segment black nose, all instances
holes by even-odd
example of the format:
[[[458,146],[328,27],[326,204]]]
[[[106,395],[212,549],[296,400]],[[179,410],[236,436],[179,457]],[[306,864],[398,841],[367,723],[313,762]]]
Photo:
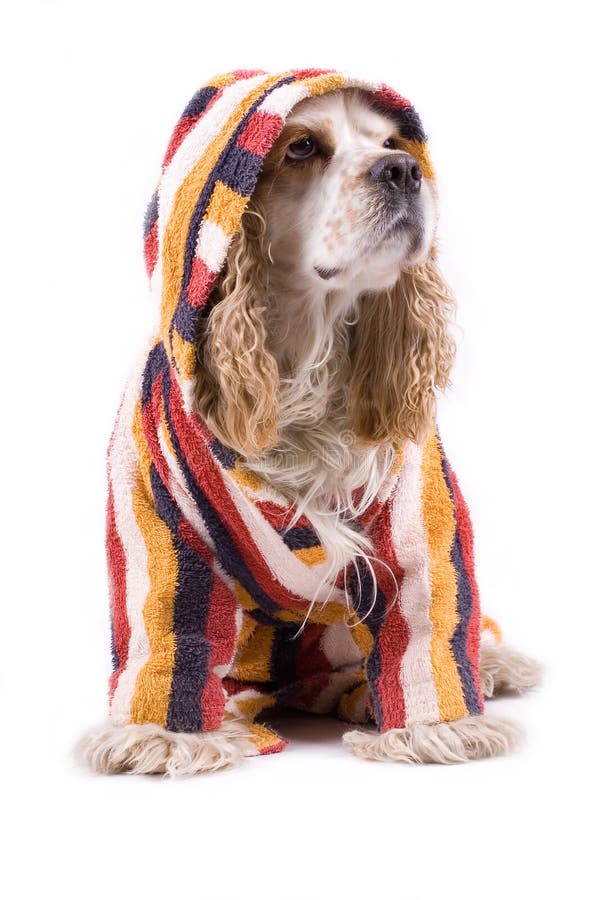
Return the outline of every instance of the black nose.
[[[387,185],[393,189],[402,191],[406,193],[416,193],[421,189],[422,173],[420,166],[413,157],[405,153],[393,153],[385,156],[377,160],[368,170],[368,174],[372,180],[378,183]]]

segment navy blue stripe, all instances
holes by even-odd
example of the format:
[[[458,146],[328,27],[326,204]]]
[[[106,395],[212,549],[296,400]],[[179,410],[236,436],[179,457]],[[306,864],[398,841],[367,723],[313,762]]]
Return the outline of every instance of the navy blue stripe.
[[[198,230],[203,219],[217,180],[222,180],[221,172],[226,174],[230,172],[228,161],[233,153],[232,159],[236,161],[240,159],[235,150],[237,140],[255,111],[269,94],[286,83],[291,83],[295,80],[293,76],[289,76],[278,81],[266,91],[262,93],[239,123],[204,184],[197,201],[190,223],[186,239],[186,246],[180,296],[178,302],[178,307],[187,303],[187,289],[191,276],[191,270],[197,242]],[[260,157],[249,154],[257,160],[257,164],[252,163],[253,179],[251,186],[249,179],[245,184],[246,189],[245,194],[251,194],[255,186],[262,162]],[[193,308],[194,322],[201,316],[201,310]],[[183,317],[182,321],[187,323],[187,318]],[[232,174],[236,174],[234,165]],[[175,325],[173,321],[170,330]]]
[[[189,343],[195,343],[197,338],[198,324],[200,317],[200,309],[189,304],[186,297],[184,301],[180,301],[175,311],[172,321],[171,328],[175,328],[180,336]]]
[[[426,142],[427,138],[419,116],[415,109],[412,106],[399,111],[398,118],[401,135],[409,140],[421,142]]]
[[[112,670],[113,672],[118,670],[120,666],[120,661],[116,645],[114,622],[111,614],[110,619],[110,642],[112,665]]]
[[[268,613],[275,613],[281,608],[262,588],[257,582],[243,559],[229,530],[218,513],[211,504],[194,476],[182,451],[178,436],[172,420],[169,399],[169,394],[172,375],[171,368],[164,370],[163,385],[163,393],[166,419],[172,443],[189,490],[217,549],[219,560],[228,574],[237,579],[254,601]]]
[[[271,680],[279,686],[287,686],[292,684],[297,680],[296,657],[300,644],[297,638],[298,624],[279,623],[274,629],[274,633],[270,663],[270,672]]]
[[[211,452],[219,461],[224,468],[229,469],[233,469],[236,461],[236,455],[234,450],[226,446],[216,438],[214,438],[210,446]]]
[[[158,189],[153,195],[147,207],[144,219],[143,236],[145,240],[158,217]]]
[[[170,530],[177,558],[177,581],[174,602],[173,628],[176,638],[175,661],[167,714],[167,726],[168,730],[191,732],[202,730],[201,693],[207,680],[210,651],[210,642],[205,638],[206,625],[213,582],[213,574],[205,562],[179,536],[178,531],[181,515],[176,503],[163,483],[153,463],[150,470],[151,487],[157,513]]]
[[[300,526],[285,530],[279,530],[283,540],[287,547],[292,550],[303,549],[316,546],[320,546],[321,542],[313,528]]]
[[[382,728],[384,719],[379,696],[374,687],[382,673],[382,664],[378,636],[385,617],[387,607],[384,595],[377,588],[375,603],[371,609],[373,602],[373,579],[364,561],[358,557],[357,564],[360,574],[359,578],[354,566],[351,567],[350,584],[350,592],[355,610],[360,620],[364,620],[372,634],[374,640],[373,647],[366,662],[365,668],[370,691],[370,696],[374,717],[378,728]]]
[[[215,87],[209,86],[200,89],[196,92],[183,111],[181,118],[188,117],[195,117],[204,112],[210,101],[215,95],[219,89]]]
[[[151,402],[153,386],[159,374],[168,369],[168,363],[163,344],[159,342],[150,351],[145,367],[142,380],[142,387],[141,394],[142,408]]]
[[[228,153],[218,165],[218,178],[229,187],[243,196],[247,196],[251,194],[255,186],[265,158],[256,154],[234,143],[229,149]]]
[[[481,712],[480,703],[471,664],[467,651],[468,628],[473,606],[473,601],[470,584],[465,568],[459,532],[455,524],[455,532],[451,552],[451,560],[456,572],[457,582],[457,605],[459,620],[450,641],[452,652],[456,662],[463,690],[464,699],[470,714],[476,715]],[[454,493],[443,449],[440,442],[440,449],[442,456],[442,467],[444,478],[454,506]]]

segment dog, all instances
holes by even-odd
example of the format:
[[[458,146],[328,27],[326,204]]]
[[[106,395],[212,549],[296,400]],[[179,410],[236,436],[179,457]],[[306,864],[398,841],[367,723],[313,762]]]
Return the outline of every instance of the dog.
[[[279,751],[286,743],[264,720],[265,711],[289,707],[375,724],[377,731],[350,730],[344,742],[360,757],[411,762],[456,762],[508,752],[519,739],[516,725],[483,715],[483,699],[504,690],[523,692],[539,682],[539,666],[488,635],[496,629],[480,620],[469,514],[435,427],[436,393],[447,387],[456,348],[450,330],[455,301],[436,264],[437,188],[419,118],[410,104],[387,87],[367,85],[328,71],[304,70],[273,77],[261,72],[238,72],[215,79],[195,95],[176,127],[146,223],[146,260],[161,307],[160,333],[129,382],[110,445],[107,541],[111,587],[114,669],[110,684],[112,724],[86,736],[80,748],[95,771],[190,774],[232,765],[243,757]]]

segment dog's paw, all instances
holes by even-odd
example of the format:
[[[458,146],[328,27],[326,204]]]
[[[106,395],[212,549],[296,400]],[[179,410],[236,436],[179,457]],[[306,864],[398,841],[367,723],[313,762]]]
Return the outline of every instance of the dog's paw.
[[[343,740],[353,754],[364,759],[380,761],[393,761],[407,763],[430,763],[453,764],[489,757],[504,755],[512,751],[522,739],[522,730],[514,723],[486,716],[470,716],[453,722],[434,724],[420,724],[402,728],[391,729],[383,733],[359,731],[345,733]]]
[[[535,660],[515,650],[503,643],[497,644],[490,644],[484,641],[481,646],[480,673],[483,697],[487,699],[509,693],[523,693],[536,687],[541,683],[543,672],[543,666]]]
[[[240,762],[247,746],[248,733],[243,724],[237,721],[224,721],[217,731],[202,733],[178,733],[169,731],[156,724],[129,724],[121,726],[110,725],[90,732],[82,738],[76,748],[76,756],[93,771],[106,774],[130,773],[144,774],[191,775],[232,767]]]

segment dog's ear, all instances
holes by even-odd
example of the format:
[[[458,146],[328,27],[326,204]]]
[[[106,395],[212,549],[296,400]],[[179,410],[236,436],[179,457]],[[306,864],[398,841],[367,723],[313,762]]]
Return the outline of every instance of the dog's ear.
[[[435,421],[435,390],[447,387],[456,346],[448,330],[455,300],[431,257],[426,262],[403,272],[393,288],[378,295],[364,295],[353,339],[351,377],[348,390],[352,430],[360,442],[368,444],[409,440],[419,442],[429,433]]]
[[[223,275],[217,288],[217,297],[198,340],[198,362],[195,393],[197,410],[220,441],[245,456],[256,455],[273,445],[277,437],[277,397],[279,378],[277,363],[266,347],[266,330],[263,318],[266,304],[264,229],[264,220],[258,211],[253,209],[244,214],[240,231],[235,235],[230,246]]]

